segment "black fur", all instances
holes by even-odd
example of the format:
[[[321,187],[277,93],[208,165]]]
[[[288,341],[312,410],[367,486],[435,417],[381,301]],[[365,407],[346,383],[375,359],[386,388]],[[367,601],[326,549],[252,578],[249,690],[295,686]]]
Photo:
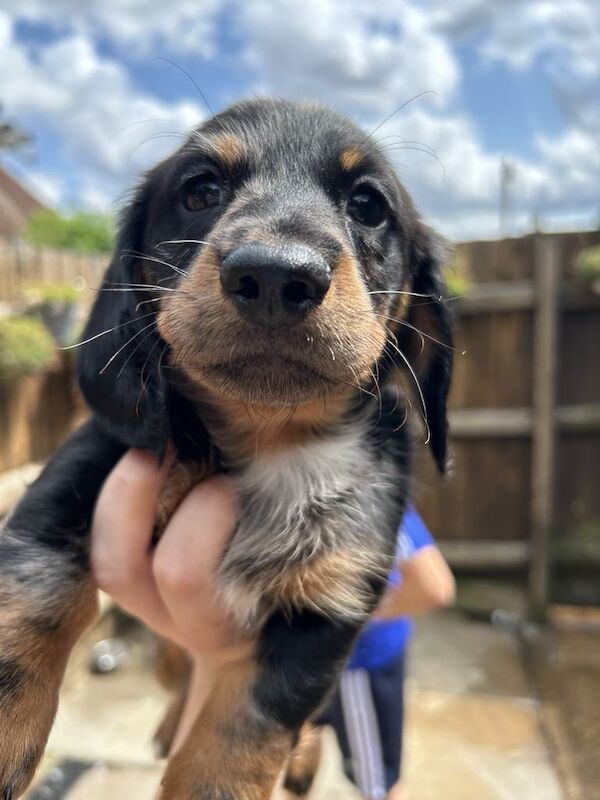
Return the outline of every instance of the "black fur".
[[[317,251],[335,277],[343,255],[350,253],[368,300],[355,289],[354,296],[373,317],[389,320],[405,290],[431,296],[422,309],[439,344],[428,341],[426,357],[417,364],[434,458],[442,471],[447,459],[446,403],[452,363],[450,318],[442,299],[441,265],[432,233],[422,224],[408,196],[375,144],[348,120],[325,108],[274,101],[254,101],[237,105],[209,121],[182,149],[150,172],[123,216],[116,251],[85,331],[79,370],[79,384],[95,416],[58,452],[18,506],[0,540],[0,574],[22,588],[23,596],[52,597],[52,616],[70,613],[66,604],[72,582],[89,578],[88,535],[95,503],[103,481],[127,447],[142,447],[161,455],[173,439],[180,459],[209,463],[213,471],[229,470],[234,479],[247,468],[233,457],[227,431],[202,392],[203,382],[190,376],[201,373],[209,386],[233,386],[245,402],[301,404],[331,391],[331,387],[356,386],[355,399],[345,417],[321,433],[336,447],[350,427],[365,439],[353,452],[363,465],[348,464],[347,485],[332,502],[316,494],[314,507],[305,509],[294,535],[319,524],[330,538],[320,537],[331,550],[346,526],[340,509],[355,517],[350,504],[367,498],[371,523],[356,522],[353,534],[362,546],[376,549],[380,564],[391,566],[396,532],[408,494],[411,455],[403,402],[386,382],[393,368],[407,369],[401,354],[387,345],[373,371],[382,379],[358,386],[344,359],[366,343],[352,340],[352,330],[360,330],[360,309],[354,320],[342,302],[337,305],[345,330],[336,331],[335,320],[323,318],[314,337],[307,321],[291,329],[252,328],[236,317],[229,329],[218,328],[224,315],[233,314],[226,298],[217,293],[208,305],[194,273],[200,255],[213,254],[206,271],[241,244],[265,238],[296,242]],[[360,629],[385,587],[385,576],[366,567],[358,587],[369,595],[360,614],[280,607],[269,614],[260,633],[257,654],[258,677],[239,720],[258,719],[266,731],[285,729],[290,740],[330,691]],[[187,186],[208,170],[218,171],[219,205],[192,212],[184,201]],[[348,212],[350,199],[361,188],[378,196],[386,212],[380,223],[365,226]],[[220,576],[247,581],[251,568],[244,569],[244,526],[261,523],[243,516],[253,498],[242,497],[242,514],[235,544],[226,554],[234,568]],[[157,328],[160,293],[180,300],[179,314],[189,314],[189,323],[178,318],[169,340]],[[205,143],[226,133],[241,143],[238,162],[215,165],[216,156]],[[20,673],[0,652],[0,691],[14,691]],[[400,322],[396,339],[402,352],[413,353],[416,334]],[[361,150],[360,164],[350,170],[341,167],[340,155],[346,147]],[[45,565],[38,587],[23,565],[33,557]],[[248,550],[247,563],[261,572],[263,561]],[[202,796],[214,800],[222,789],[210,786]],[[39,602],[24,624],[40,618]],[[271,370],[260,365],[277,355]],[[13,788],[0,787],[7,799]],[[381,479],[369,484],[375,470]],[[243,356],[233,359],[236,346]]]
[[[0,703],[8,701],[19,693],[24,681],[25,671],[17,662],[9,658],[0,657]]]

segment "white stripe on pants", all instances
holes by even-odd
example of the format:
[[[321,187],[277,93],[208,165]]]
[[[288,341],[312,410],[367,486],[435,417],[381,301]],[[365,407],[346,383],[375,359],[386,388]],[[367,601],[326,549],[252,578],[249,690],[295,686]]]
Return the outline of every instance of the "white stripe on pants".
[[[380,800],[386,796],[385,773],[379,729],[367,671],[362,669],[346,670],[342,675],[340,686],[340,696],[345,725],[353,766],[354,779],[361,792],[370,800]]]

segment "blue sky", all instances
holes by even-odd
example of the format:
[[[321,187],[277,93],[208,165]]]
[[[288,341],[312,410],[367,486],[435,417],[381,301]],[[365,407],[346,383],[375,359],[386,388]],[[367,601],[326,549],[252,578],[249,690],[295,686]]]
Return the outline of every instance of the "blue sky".
[[[600,4],[592,0],[387,0],[366,3],[361,0],[173,0],[166,4],[149,0],[0,0],[0,101],[7,116],[35,136],[35,150],[5,163],[49,200],[66,209],[80,207],[103,210],[117,208],[140,172],[177,146],[183,133],[208,114],[192,81],[161,58],[170,59],[193,76],[215,111],[243,96],[257,92],[332,103],[371,129],[402,103],[427,89],[436,92],[416,99],[377,132],[383,144],[398,145],[389,153],[426,218],[456,240],[497,235],[500,163],[504,157],[514,166],[508,230],[514,234],[529,229],[536,214],[546,228],[585,227],[599,223],[600,203]],[[430,156],[400,147],[402,141],[417,141],[435,150],[445,169]]]

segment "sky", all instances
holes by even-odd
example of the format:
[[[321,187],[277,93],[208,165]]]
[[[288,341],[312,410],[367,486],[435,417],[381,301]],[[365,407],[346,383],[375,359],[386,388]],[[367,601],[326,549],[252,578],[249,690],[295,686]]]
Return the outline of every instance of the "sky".
[[[531,229],[535,222],[544,229],[597,228],[600,218],[600,1],[585,0],[166,0],[0,0],[0,102],[4,115],[31,134],[35,144],[17,158],[3,156],[4,163],[49,202],[65,210],[117,210],[142,172],[180,145],[185,134],[210,114],[201,92],[214,112],[241,98],[261,94],[323,101],[346,113],[370,132],[404,103],[408,103],[375,133],[426,219],[453,240],[492,238],[498,236],[501,163],[509,164],[504,232],[514,235]]]

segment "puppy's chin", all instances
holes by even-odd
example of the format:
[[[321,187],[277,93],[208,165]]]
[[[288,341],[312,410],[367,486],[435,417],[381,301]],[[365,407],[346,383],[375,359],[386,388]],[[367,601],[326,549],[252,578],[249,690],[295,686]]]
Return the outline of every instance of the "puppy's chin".
[[[192,381],[214,393],[241,402],[259,406],[294,407],[336,394],[346,386],[345,382],[320,373],[301,362],[276,356],[268,357],[256,356],[224,363],[219,363],[196,367],[187,373]]]

